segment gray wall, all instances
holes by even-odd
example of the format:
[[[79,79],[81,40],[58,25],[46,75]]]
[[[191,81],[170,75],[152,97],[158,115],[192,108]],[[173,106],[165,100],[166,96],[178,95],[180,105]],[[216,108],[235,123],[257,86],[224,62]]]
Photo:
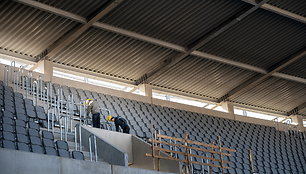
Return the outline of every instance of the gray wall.
[[[132,167],[146,169],[153,170],[153,161],[152,157],[146,157],[146,153],[152,153],[151,146],[142,140],[138,138],[133,136],[132,138],[133,150],[133,157],[134,161],[133,165],[130,166]],[[166,172],[180,173],[180,163],[176,161],[165,160],[161,159],[160,161],[161,165],[161,169],[159,170]],[[157,159],[156,161],[156,168],[157,166]],[[161,154],[161,156],[166,156],[162,154]]]
[[[98,154],[101,159],[106,162],[116,165],[127,166],[127,158],[128,158],[132,168],[145,169],[153,170],[152,159],[151,157],[146,157],[146,153],[151,153],[151,146],[147,143],[135,136],[116,132],[83,126],[82,127],[82,140],[84,146],[88,148],[88,139],[89,135],[94,134],[97,138]],[[161,159],[161,171],[167,172],[180,173],[180,166],[179,162],[175,161],[165,160]],[[127,156],[123,156],[124,153]],[[157,159],[156,162],[157,165]]]
[[[124,166],[128,166],[128,154],[123,151],[115,147],[111,144],[107,142],[96,134],[97,138],[96,137],[97,142],[98,156],[99,160],[101,160],[110,164]],[[82,144],[88,151],[89,147],[89,139],[88,141],[89,136],[93,134],[98,132],[91,132],[93,128],[86,127],[82,127],[81,133],[82,135]]]
[[[0,173],[3,174],[75,174],[79,173],[98,174],[110,174],[112,173],[110,164],[105,163],[101,162],[95,163],[97,162],[83,161],[77,160],[59,157],[33,153],[31,152],[25,152],[14,150],[4,149],[0,148]]]
[[[121,132],[110,131],[102,129],[85,127],[83,128],[85,129],[96,135],[96,137],[102,139],[106,142],[110,144],[118,149],[123,152],[128,154],[128,161],[129,163],[133,163],[132,144],[132,135],[128,134],[120,133]]]
[[[130,168],[121,166],[112,165],[102,162],[94,162],[77,160],[66,158],[59,157],[33,153],[7,149],[0,148],[0,173],[3,174],[166,174],[166,173],[147,170]]]
[[[169,174],[171,173],[159,172],[150,170],[140,169],[132,168],[128,168],[120,166],[112,166],[112,171],[113,173],[111,174]]]

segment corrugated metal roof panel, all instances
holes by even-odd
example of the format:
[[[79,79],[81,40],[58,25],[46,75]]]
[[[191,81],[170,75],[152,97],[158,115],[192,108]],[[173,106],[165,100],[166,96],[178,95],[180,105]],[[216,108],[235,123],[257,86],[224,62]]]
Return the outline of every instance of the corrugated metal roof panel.
[[[275,6],[289,11],[293,13],[300,14],[298,15],[306,16],[306,1],[304,0],[270,0],[268,3]]]
[[[253,89],[249,90],[245,93],[233,98],[234,101],[262,107],[265,108],[272,108],[283,111],[287,112],[298,106],[306,101],[306,85],[297,82],[289,81],[274,77],[271,77],[256,86]]]
[[[244,70],[234,67],[227,65],[204,59],[192,56],[189,57],[180,62],[174,67],[171,68],[159,77],[151,82],[154,85],[175,90],[195,93],[210,97],[216,99],[221,97],[239,84],[256,75],[256,73]]]
[[[35,0],[42,3],[58,8],[81,16],[86,18],[87,17],[100,8],[108,2],[108,0],[63,0],[65,1],[59,0]]]
[[[306,56],[302,57],[304,58],[301,58],[295,62],[291,64],[281,71],[283,73],[295,76],[302,78],[305,78],[306,80]]]
[[[213,0],[200,1],[180,0],[144,0],[146,1],[138,0],[126,0],[114,10],[104,17],[101,21],[109,24],[115,26],[129,30],[159,39],[178,44],[183,46],[187,46],[209,32],[223,22],[230,18],[235,14],[247,7],[252,6],[241,1],[231,0],[221,0],[217,1]]]
[[[175,53],[174,51],[140,41],[116,34],[100,30],[101,29],[92,28],[83,34],[62,52],[52,58],[53,61],[87,69],[98,71],[102,73],[129,79],[136,80],[149,71],[153,70],[155,68],[164,60]]]
[[[19,52],[28,55],[35,56],[40,53],[45,49],[52,43],[62,36],[66,32],[72,28],[76,25],[76,23],[64,18],[32,8],[12,1],[5,0],[0,2],[0,47]]]
[[[210,42],[200,49],[202,51],[248,64],[267,69],[274,64],[295,53],[306,46],[306,25],[281,16],[261,9],[260,9],[255,12]]]

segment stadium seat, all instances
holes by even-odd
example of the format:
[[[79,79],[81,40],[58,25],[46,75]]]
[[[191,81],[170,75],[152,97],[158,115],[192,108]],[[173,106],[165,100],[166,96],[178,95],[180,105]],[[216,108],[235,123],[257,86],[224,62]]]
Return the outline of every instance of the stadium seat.
[[[29,137],[23,134],[17,134],[16,137],[16,141],[22,143],[24,143],[28,144],[29,142]]]
[[[55,148],[53,147],[45,147],[45,151],[47,155],[49,155],[58,156],[58,154]]]
[[[69,144],[65,141],[61,140],[57,140],[56,143],[57,150],[58,149],[69,150],[68,145]]]
[[[48,131],[42,131],[42,138],[44,138],[54,140],[54,136],[52,132]]]
[[[15,143],[12,141],[7,140],[3,140],[2,142],[2,146],[3,148],[12,149],[16,149]]]
[[[42,143],[40,138],[35,136],[30,136],[30,143],[33,145],[37,145],[42,146]]]
[[[81,160],[85,160],[84,154],[82,152],[78,151],[73,151],[71,152],[72,154],[72,158],[75,159]]]
[[[58,149],[58,155],[61,157],[70,158],[70,155],[68,150],[62,149]]]
[[[53,140],[51,139],[43,138],[42,141],[43,141],[43,145],[46,147],[50,147],[55,148],[55,145]]]
[[[31,151],[29,145],[25,143],[22,143],[18,142],[17,145],[17,149],[23,151],[30,152]]]
[[[39,145],[34,145],[32,144],[31,146],[32,152],[37,153],[44,154],[45,153],[43,147]]]

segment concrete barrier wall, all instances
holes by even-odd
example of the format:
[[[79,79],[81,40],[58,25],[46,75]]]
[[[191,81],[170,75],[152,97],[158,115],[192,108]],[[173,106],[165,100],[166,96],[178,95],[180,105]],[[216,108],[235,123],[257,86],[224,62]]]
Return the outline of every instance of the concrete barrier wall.
[[[134,160],[133,165],[130,166],[134,168],[139,168],[153,170],[153,161],[152,157],[146,157],[146,153],[152,154],[151,146],[142,140],[134,136],[132,136],[133,152],[133,158]],[[160,171],[167,172],[180,173],[180,168],[181,170],[180,163],[176,161],[166,160],[161,159],[160,161],[161,167]],[[157,160],[154,162],[156,162],[155,166],[157,166]],[[161,154],[161,156],[166,156],[162,154]]]
[[[94,128],[84,127],[84,129],[86,129],[95,135],[96,135],[97,138],[101,139],[106,142],[110,144],[118,149],[123,152],[127,154],[128,154],[128,163],[133,163],[132,143],[132,135],[113,131],[109,131],[107,130]]]
[[[131,168],[125,168],[127,167],[117,166],[113,165],[112,167],[112,171],[113,173],[111,174],[169,174],[171,173],[161,172],[150,170],[141,169]]]
[[[128,155],[119,149],[110,144],[102,139],[98,137],[96,138],[97,142],[98,159],[106,162],[110,164],[124,166],[128,166]],[[81,130],[82,138],[82,144],[88,151],[89,147],[89,136],[92,135],[92,132],[88,131],[91,129],[83,126]],[[92,142],[92,146],[93,148],[93,144]]]
[[[122,166],[112,165],[102,162],[96,162],[84,161],[66,158],[33,153],[7,149],[0,148],[0,173],[3,174],[166,174],[168,173],[140,169],[136,169]]]
[[[76,173],[85,174],[110,174],[112,173],[111,169],[111,165],[101,162],[97,162],[83,161],[65,158],[34,153],[0,148],[0,173],[3,174],[78,174]]]
[[[82,126],[82,142],[88,140],[88,135],[92,134],[96,135],[97,139],[104,143],[103,145],[98,145],[98,151],[99,157],[105,161],[111,164],[122,165],[118,163],[122,161],[120,154],[127,154],[131,168],[146,169],[153,170],[152,157],[146,157],[146,153],[151,153],[151,146],[147,143],[137,137],[133,135],[126,134],[100,129],[84,126]],[[169,172],[180,173],[180,165],[178,161],[162,160],[161,158],[161,171],[165,172]],[[100,157],[100,153],[103,153],[103,155]],[[108,159],[111,154],[111,160]],[[86,137],[83,136],[86,133]],[[156,167],[157,165],[157,159],[156,161]],[[88,143],[85,145],[88,146]],[[118,156],[115,154],[119,154]],[[115,153],[109,153],[114,152]]]

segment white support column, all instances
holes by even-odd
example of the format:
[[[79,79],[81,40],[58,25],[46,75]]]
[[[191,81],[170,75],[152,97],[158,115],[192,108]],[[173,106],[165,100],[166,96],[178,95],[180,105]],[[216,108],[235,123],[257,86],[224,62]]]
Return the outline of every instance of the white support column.
[[[37,69],[39,72],[44,74],[44,81],[52,81],[53,73],[53,62],[46,60],[42,60],[40,61],[30,69],[33,70]]]
[[[139,90],[143,92],[145,95],[146,96],[150,98],[152,98],[152,86],[147,84],[143,84],[139,85]]]
[[[235,119],[234,109],[234,105],[232,103],[228,102],[222,102],[221,105],[221,107],[227,111],[230,115],[232,118],[233,119]]]
[[[292,118],[292,122],[293,123],[297,124],[297,127],[299,131],[303,131],[304,130],[303,123],[303,117],[299,115],[294,115],[290,117]]]

